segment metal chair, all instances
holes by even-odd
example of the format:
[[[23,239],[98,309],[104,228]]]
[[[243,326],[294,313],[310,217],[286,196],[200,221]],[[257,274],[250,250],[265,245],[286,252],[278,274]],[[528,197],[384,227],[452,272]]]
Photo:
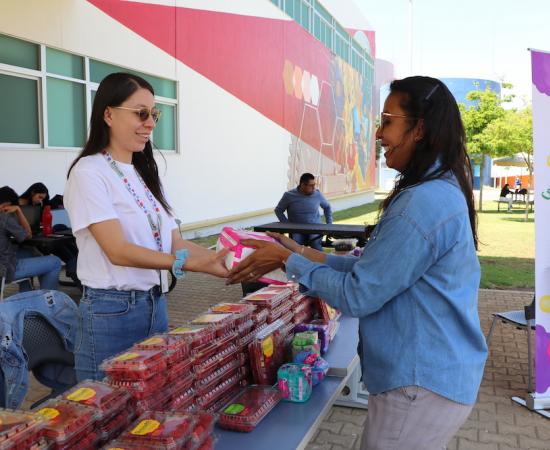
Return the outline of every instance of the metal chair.
[[[497,321],[502,321],[502,323],[514,325],[517,329],[526,330],[527,336],[528,362],[528,392],[533,392],[532,373],[533,373],[532,360],[532,354],[531,331],[535,331],[535,296],[530,305],[524,307],[524,310],[517,310],[495,313],[493,313],[493,320],[488,334],[486,340],[488,348]]]
[[[4,265],[0,264],[0,302],[3,301],[4,297],[4,290],[7,285],[14,284],[18,284],[25,281],[30,283],[31,287],[33,286],[32,279],[31,277],[22,278],[20,279],[10,281],[12,282],[7,282],[6,279],[6,268]]]
[[[37,371],[45,364],[57,364],[60,372],[64,370],[68,371],[69,379],[74,378],[74,384],[76,384],[76,375],[74,371],[75,362],[73,353],[66,350],[63,341],[54,327],[43,317],[37,314],[26,314],[24,321],[24,325],[22,345],[28,358],[28,370],[33,372],[36,376]],[[51,393],[34,403],[32,408],[49,399],[57,396],[70,387],[69,385],[62,388],[56,387],[52,388]]]

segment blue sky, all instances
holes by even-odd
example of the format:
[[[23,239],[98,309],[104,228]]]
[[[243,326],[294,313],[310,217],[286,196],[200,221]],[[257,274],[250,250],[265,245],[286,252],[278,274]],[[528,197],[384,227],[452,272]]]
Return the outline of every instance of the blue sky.
[[[531,96],[531,76],[529,48],[550,51],[550,0],[413,0],[413,73],[438,77],[460,77],[483,78],[508,81],[514,85],[514,93],[530,102]],[[396,78],[400,78],[410,74],[409,39],[409,0],[355,0],[376,32],[377,57],[394,62]]]

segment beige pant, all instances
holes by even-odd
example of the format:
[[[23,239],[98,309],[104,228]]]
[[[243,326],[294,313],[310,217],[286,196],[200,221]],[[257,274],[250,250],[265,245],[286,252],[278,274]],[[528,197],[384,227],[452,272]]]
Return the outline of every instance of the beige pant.
[[[474,405],[464,405],[449,400],[430,391],[417,386],[406,386],[375,395],[369,395],[367,422],[362,439],[361,450],[439,450],[443,449],[466,420]]]

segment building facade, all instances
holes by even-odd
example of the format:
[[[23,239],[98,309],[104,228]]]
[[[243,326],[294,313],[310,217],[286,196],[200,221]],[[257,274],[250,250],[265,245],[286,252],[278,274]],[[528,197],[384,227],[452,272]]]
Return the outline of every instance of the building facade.
[[[8,118],[0,123],[1,185],[11,185],[20,193],[36,180],[46,183],[52,194],[63,192],[67,170],[85,142],[93,97],[102,78],[113,71],[130,71],[142,76],[152,83],[162,118],[153,133],[153,144],[158,150],[157,164],[168,196],[185,229],[204,234],[217,231],[222,224],[248,225],[272,219],[272,210],[284,191],[295,186],[302,171],[318,175],[320,189],[330,198],[337,209],[373,200],[375,181],[373,93],[374,75],[374,34],[365,20],[353,13],[353,23],[349,23],[350,12],[342,2],[309,0],[231,0],[157,0],[133,2],[118,0],[11,0],[3,2],[0,17],[0,92]]]

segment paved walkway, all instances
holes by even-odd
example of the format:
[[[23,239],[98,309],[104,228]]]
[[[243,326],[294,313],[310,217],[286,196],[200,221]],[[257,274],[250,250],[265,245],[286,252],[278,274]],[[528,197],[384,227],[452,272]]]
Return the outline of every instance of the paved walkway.
[[[550,449],[550,421],[512,402],[510,396],[524,396],[527,380],[527,353],[525,332],[504,324],[498,324],[494,333],[491,344],[491,351],[487,364],[477,404],[470,417],[449,445],[448,450],[467,450]],[[211,305],[221,301],[237,300],[241,298],[240,286],[225,286],[224,281],[200,274],[189,274],[185,281],[181,282],[169,296],[169,314],[171,324],[179,324],[195,316]],[[334,406],[308,446],[308,450],[338,450],[359,448],[361,431],[367,415],[367,411]],[[480,290],[479,301],[479,311],[483,330],[487,333],[490,326],[492,312],[520,309],[532,300],[532,292]],[[45,393],[44,388],[34,381],[24,404],[26,408]],[[64,288],[72,296],[77,297],[78,293],[74,289]]]

